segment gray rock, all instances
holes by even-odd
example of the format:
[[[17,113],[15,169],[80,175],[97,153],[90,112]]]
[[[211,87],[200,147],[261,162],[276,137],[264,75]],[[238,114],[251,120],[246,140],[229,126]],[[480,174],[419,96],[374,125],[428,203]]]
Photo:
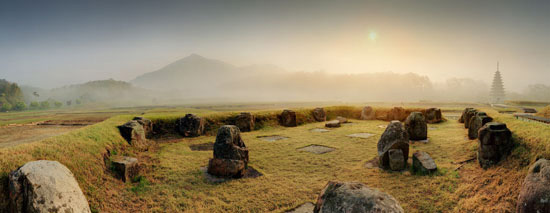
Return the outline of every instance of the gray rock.
[[[422,151],[418,151],[413,154],[412,160],[413,158],[412,165],[412,169],[415,174],[419,174],[423,175],[432,173],[437,171],[437,167],[434,161],[430,156],[428,153]]]
[[[297,125],[296,114],[294,111],[290,110],[283,110],[283,112],[278,116],[280,125],[287,127],[296,127]]]
[[[468,129],[470,125],[469,124],[471,119],[477,112],[477,110],[473,109],[470,110],[466,112],[466,115],[465,113],[463,120],[464,118],[464,127]]]
[[[134,120],[141,124],[145,132],[146,136],[148,136],[152,135],[153,129],[153,122],[149,119],[147,119],[143,117],[134,117],[133,120]]]
[[[341,126],[341,124],[339,120],[332,120],[330,121],[329,121],[325,123],[325,127],[330,128],[336,128]]]
[[[338,116],[334,119],[337,120],[341,123],[339,124],[349,123],[348,119],[344,117],[340,116]]]
[[[380,191],[376,189],[370,188],[361,183],[353,182],[336,182],[330,181],[325,187],[319,196],[316,203],[314,210],[315,213],[337,213],[370,212],[383,212],[400,213],[404,211],[395,198],[388,194]]]
[[[428,108],[430,109],[426,109],[425,114],[425,118],[427,123],[433,124],[435,123],[439,123],[443,121],[441,110],[438,108]]]
[[[249,158],[248,150],[245,145],[240,135],[240,131],[236,126],[230,125],[223,125],[218,131],[213,153],[214,154],[214,158],[210,160],[208,168],[208,173],[216,176],[227,177],[233,177],[238,178],[245,175]]]
[[[365,106],[362,110],[361,115],[361,120],[372,120],[376,119],[376,117],[375,112],[373,108],[369,106]]]
[[[426,140],[427,138],[427,133],[428,129],[426,121],[422,113],[420,112],[412,112],[407,118],[405,121],[405,128],[409,134],[410,140]]]
[[[324,109],[322,108],[315,108],[312,112],[313,118],[316,120],[314,121],[321,122],[326,121],[326,113]]]
[[[249,132],[254,130],[255,126],[255,119],[253,115],[251,113],[247,112],[241,112],[236,118],[235,125],[238,127],[241,132]]]
[[[487,123],[492,122],[493,119],[492,118],[487,116],[486,113],[482,112],[478,112],[476,115],[471,118],[469,123],[470,127],[468,130],[468,135],[469,139],[477,139],[479,130],[482,127]]]
[[[195,137],[199,136],[203,134],[205,129],[205,121],[204,119],[193,114],[186,114],[185,117],[178,119],[178,123],[177,124],[179,133],[183,136],[186,137]]]
[[[10,208],[8,212],[22,212],[35,213],[58,212],[70,212],[87,213],[91,212],[87,201],[72,173],[68,168],[56,161],[39,160],[27,163],[9,174],[9,189]]]
[[[537,110],[533,108],[522,108],[525,114],[526,113],[537,113]]]
[[[122,181],[126,182],[130,181],[139,174],[139,171],[138,160],[135,158],[124,156],[113,156],[111,159],[112,167],[117,177],[121,179]]]
[[[491,166],[496,164],[507,155],[508,155],[513,147],[512,136],[511,132],[504,123],[492,122],[488,123],[479,130],[478,147],[477,157],[481,167],[485,169]]]
[[[137,121],[136,120],[132,120],[118,127],[119,130],[121,135],[128,143],[134,147],[138,148],[136,149],[144,150],[148,148],[149,144],[146,138],[146,134],[144,129],[142,125]]]
[[[389,159],[390,169],[394,171],[400,171],[405,169],[406,167],[406,162],[403,155],[403,151],[400,149],[392,149],[388,150]]]
[[[379,161],[379,167],[386,169],[390,169],[389,156],[388,150],[392,149],[401,149],[403,153],[403,157],[405,162],[408,160],[409,148],[409,137],[407,132],[400,121],[392,121],[387,127],[383,134],[378,142],[377,146]]]
[[[465,108],[462,113],[461,116],[458,121],[461,123],[464,123],[465,122],[464,119],[465,116],[468,111],[473,110],[473,108]]]
[[[550,160],[543,159],[539,159],[535,164],[531,166],[527,175],[524,180],[522,187],[520,191],[516,208],[516,212],[520,213],[543,212],[550,212]]]

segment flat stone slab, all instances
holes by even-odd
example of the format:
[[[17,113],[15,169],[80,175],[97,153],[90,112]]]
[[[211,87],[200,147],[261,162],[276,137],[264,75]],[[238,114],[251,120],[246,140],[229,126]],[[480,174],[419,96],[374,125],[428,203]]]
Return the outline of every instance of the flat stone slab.
[[[334,148],[329,147],[325,146],[319,145],[312,144],[314,145],[310,145],[302,148],[297,149],[300,151],[304,151],[313,153],[318,154],[322,154],[334,151],[336,149]]]
[[[429,141],[429,137],[428,139],[422,140],[410,140],[410,143],[428,143]]]
[[[313,213],[315,206],[314,204],[310,202],[305,202],[307,203],[302,204],[299,206],[295,208],[288,211],[285,212],[287,213]]]
[[[286,137],[278,135],[272,135],[270,136],[257,136],[257,138],[259,138],[265,141],[272,142],[285,139],[289,138],[287,137]]]
[[[200,170],[207,181],[211,183],[221,183],[233,180],[235,180],[235,178],[227,178],[219,177],[212,175],[207,172],[207,167],[201,167]],[[263,176],[263,174],[253,168],[254,167],[248,166],[248,168],[246,174],[241,178],[238,179],[249,178],[256,178],[262,176]]]
[[[206,142],[208,143],[196,144],[190,145],[189,148],[193,151],[209,151],[213,150],[213,148],[214,142]]]
[[[318,132],[322,133],[326,132],[330,132],[331,131],[326,129],[320,128],[313,128],[315,129],[311,129],[310,132]]]
[[[349,137],[361,138],[366,139],[371,137],[375,135],[371,133],[353,133],[355,134],[346,135]]]

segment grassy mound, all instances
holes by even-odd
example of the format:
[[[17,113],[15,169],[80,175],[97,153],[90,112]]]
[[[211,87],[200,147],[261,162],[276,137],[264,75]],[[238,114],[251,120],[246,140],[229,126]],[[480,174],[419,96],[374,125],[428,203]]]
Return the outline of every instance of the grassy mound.
[[[550,106],[547,106],[543,108],[538,111],[537,115],[543,117],[550,118]]]

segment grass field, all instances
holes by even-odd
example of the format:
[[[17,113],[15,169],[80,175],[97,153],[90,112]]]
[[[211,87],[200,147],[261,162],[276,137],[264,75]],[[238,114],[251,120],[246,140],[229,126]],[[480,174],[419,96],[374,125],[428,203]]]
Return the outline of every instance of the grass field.
[[[438,174],[430,176],[418,176],[405,172],[388,172],[373,168],[366,168],[364,164],[376,156],[376,144],[387,121],[365,121],[353,120],[353,125],[345,126],[325,133],[311,132],[310,129],[323,127],[323,123],[311,123],[307,113],[310,109],[306,108],[296,109],[301,126],[287,129],[274,124],[273,116],[280,111],[261,110],[252,112],[265,119],[259,130],[241,134],[250,151],[250,165],[265,175],[257,178],[236,180],[219,184],[212,184],[206,181],[201,170],[212,156],[212,151],[191,151],[189,146],[214,141],[215,130],[230,116],[238,112],[216,112],[211,109],[177,107],[144,110],[146,116],[170,129],[169,123],[189,112],[196,113],[207,118],[210,126],[209,135],[196,138],[162,137],[155,139],[158,143],[146,152],[139,152],[131,148],[120,136],[116,127],[138,114],[118,115],[97,124],[85,127],[38,142],[0,149],[0,187],[0,191],[6,192],[7,173],[29,161],[40,159],[58,160],[71,169],[95,212],[231,212],[283,212],[305,202],[314,202],[321,189],[329,180],[358,181],[392,194],[407,212],[513,212],[520,185],[530,164],[540,157],[550,158],[550,126],[543,124],[516,120],[511,115],[499,114],[491,109],[483,109],[498,121],[505,122],[514,133],[514,140],[518,144],[510,156],[500,164],[487,170],[481,169],[476,161],[466,161],[475,156],[477,142],[466,139],[467,130],[455,120],[450,119],[445,123],[430,125],[428,144],[411,144],[411,155],[416,150],[426,151],[434,158],[440,170]],[[143,168],[142,177],[135,183],[124,183],[114,178],[104,162],[107,153],[139,157]],[[340,115],[356,119],[361,107],[327,107],[329,118]],[[335,151],[320,155],[296,150],[311,143],[336,148]],[[273,142],[262,141],[258,136],[281,135],[289,138]],[[375,134],[368,139],[352,138],[346,135],[363,132]],[[6,208],[6,193],[0,193],[0,209]],[[452,106],[443,110],[455,114],[458,107]],[[380,106],[377,111],[383,111],[388,109]]]

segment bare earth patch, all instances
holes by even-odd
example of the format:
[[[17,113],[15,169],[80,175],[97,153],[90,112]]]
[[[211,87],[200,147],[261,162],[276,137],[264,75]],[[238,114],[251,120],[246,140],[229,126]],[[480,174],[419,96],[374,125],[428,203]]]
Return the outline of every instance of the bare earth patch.
[[[318,132],[322,133],[326,132],[330,132],[331,131],[326,129],[320,128],[313,128],[315,129],[311,129],[310,132]]]
[[[366,139],[371,137],[375,135],[371,133],[353,133],[355,134],[346,135],[349,137],[361,138]]]
[[[314,145],[305,146],[307,147],[300,148],[297,150],[309,152],[317,154],[322,154],[334,151],[336,149],[334,148],[328,147],[326,146],[318,145],[312,144]]]
[[[260,136],[256,137],[259,138],[265,141],[272,142],[279,140],[287,139],[289,137],[286,137],[278,135],[272,135],[270,136]]]

